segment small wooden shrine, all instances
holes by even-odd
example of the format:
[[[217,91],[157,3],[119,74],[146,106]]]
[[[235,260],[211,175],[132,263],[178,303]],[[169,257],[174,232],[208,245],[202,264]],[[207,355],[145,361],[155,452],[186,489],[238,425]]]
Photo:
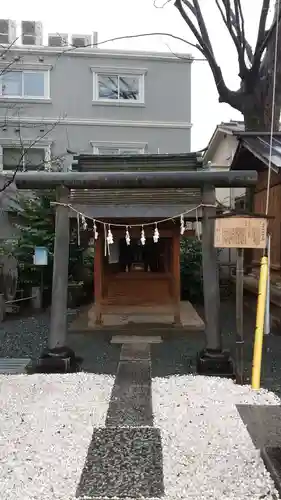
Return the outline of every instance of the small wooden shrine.
[[[201,188],[179,189],[139,189],[89,190],[71,190],[69,201],[74,210],[69,215],[76,217],[77,212],[87,221],[89,234],[95,241],[94,278],[94,321],[97,326],[103,324],[103,315],[109,315],[159,317],[170,316],[177,325],[181,325],[180,298],[180,243],[181,233],[187,235],[194,234],[194,220],[201,218],[201,211],[199,207],[201,200]],[[100,172],[109,170],[119,172],[122,180],[122,172],[127,170],[139,172],[150,171],[197,170],[200,164],[195,153],[180,155],[158,155],[118,156],[114,157],[91,155],[79,155],[72,170],[83,172],[95,171]]]
[[[196,154],[179,155],[119,157],[78,156],[72,172],[31,173],[6,174],[5,181],[14,182],[19,189],[36,189],[57,188],[52,297],[48,350],[41,355],[37,367],[39,371],[69,371],[76,369],[78,361],[73,351],[67,347],[68,320],[67,315],[67,293],[70,232],[69,227],[70,214],[82,219],[84,227],[87,219],[92,221],[91,235],[97,241],[97,221],[104,232],[97,249],[95,276],[98,313],[96,320],[102,321],[103,307],[114,307],[109,298],[110,283],[122,282],[121,273],[125,283],[135,282],[132,287],[128,284],[123,293],[123,303],[137,302],[147,309],[155,310],[158,303],[166,311],[167,303],[163,304],[162,285],[156,284],[162,295],[157,300],[149,290],[158,280],[148,278],[150,272],[155,277],[162,275],[167,280],[169,274],[170,292],[164,295],[169,297],[168,305],[172,307],[177,320],[179,297],[179,254],[174,252],[179,247],[178,238],[185,215],[192,220],[192,214],[200,219],[199,204],[202,208],[202,256],[206,347],[198,354],[197,368],[200,373],[230,373],[232,369],[230,355],[222,349],[222,343],[219,313],[219,287],[217,254],[214,244],[214,221],[216,214],[216,187],[249,187],[255,185],[258,176],[254,171],[234,172],[201,170]],[[125,231],[125,244],[127,229],[132,229],[132,240],[138,240],[132,246],[131,254],[122,257],[122,242],[118,239],[118,257],[115,262],[110,262],[108,252],[102,254],[104,240],[111,247],[114,239],[111,229],[123,219],[125,226],[115,226]],[[152,231],[146,235],[159,245],[158,251],[147,257],[148,251],[136,255],[140,235],[130,226],[137,219],[139,229],[145,228],[148,221]],[[140,294],[139,279],[141,273],[146,277]],[[170,242],[160,246],[162,223],[164,239]],[[117,291],[113,289],[112,297],[119,302]],[[115,264],[111,274],[108,268]]]

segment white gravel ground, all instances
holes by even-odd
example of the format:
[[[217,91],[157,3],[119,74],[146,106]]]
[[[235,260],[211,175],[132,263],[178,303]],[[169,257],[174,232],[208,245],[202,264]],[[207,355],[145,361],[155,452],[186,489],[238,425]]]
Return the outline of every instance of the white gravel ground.
[[[0,424],[0,500],[69,500],[75,497],[75,493],[82,471],[94,428],[104,425],[114,377],[79,373],[68,375],[24,375],[0,376],[0,399],[1,403]]]
[[[160,428],[162,436],[164,479],[166,496],[170,499],[215,500],[278,499],[279,497],[259,455],[253,444],[236,408],[237,404],[273,405],[280,404],[280,400],[272,393],[265,391],[254,392],[248,387],[236,386],[231,380],[189,376],[173,376],[165,379],[159,378],[153,380],[153,393],[154,425]]]
[[[162,436],[165,495],[165,500],[233,500],[275,500],[279,497],[265,468],[236,409],[236,404],[275,405],[281,403],[273,393],[264,391],[254,392],[248,387],[240,387],[228,380],[189,376],[173,376],[168,378],[153,379],[152,390],[154,417],[154,426],[160,428]],[[0,399],[1,403],[0,426],[0,500],[74,500],[77,488],[94,428],[104,426],[114,377],[81,373],[69,375],[0,376]]]

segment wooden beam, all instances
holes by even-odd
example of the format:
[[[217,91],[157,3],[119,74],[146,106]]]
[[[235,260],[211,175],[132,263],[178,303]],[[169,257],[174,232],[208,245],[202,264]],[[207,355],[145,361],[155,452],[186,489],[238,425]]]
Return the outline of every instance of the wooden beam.
[[[90,172],[20,172],[16,174],[14,181],[17,187],[21,189],[31,189],[52,188],[63,185],[69,188],[82,189],[135,189],[140,188],[144,189],[171,188],[200,188],[204,184],[208,184],[217,187],[246,187],[255,185],[258,177],[256,171],[213,171],[209,170],[191,171],[160,171],[154,172],[134,172],[130,171]],[[9,173],[3,177],[7,180],[13,180],[13,174]]]

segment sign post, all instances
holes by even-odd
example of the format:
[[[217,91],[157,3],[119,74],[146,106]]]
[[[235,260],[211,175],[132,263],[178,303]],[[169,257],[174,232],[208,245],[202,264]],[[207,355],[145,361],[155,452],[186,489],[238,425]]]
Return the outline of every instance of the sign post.
[[[244,299],[243,293],[244,283],[244,249],[238,247],[237,251],[236,272],[236,383],[243,385],[244,363],[244,339],[243,326],[244,316],[243,314],[244,310]]]
[[[215,239],[214,246],[218,248],[237,248],[236,277],[236,361],[235,365],[236,377],[236,382],[240,384],[244,383],[244,343],[243,320],[243,306],[244,272],[244,248],[265,249],[267,242],[267,218],[260,216],[246,216],[228,214],[215,219]]]
[[[267,244],[268,265],[268,269],[267,288],[267,300],[266,304],[265,323],[265,329],[264,334],[269,334],[271,329],[270,314],[270,261],[271,241],[271,237],[272,236],[268,235]]]

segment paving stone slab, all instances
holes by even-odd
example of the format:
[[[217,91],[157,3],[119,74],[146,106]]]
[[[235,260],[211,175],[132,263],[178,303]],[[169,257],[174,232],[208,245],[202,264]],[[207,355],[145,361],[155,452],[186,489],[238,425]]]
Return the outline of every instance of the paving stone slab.
[[[149,360],[144,360],[142,361],[120,361],[117,374],[116,380],[116,384],[127,386],[126,385],[151,385],[151,368]]]
[[[160,429],[151,427],[111,428],[94,429],[92,440],[88,452],[84,469],[77,489],[76,496],[95,497],[135,497],[160,497],[164,495],[162,452]]]
[[[272,479],[280,496],[281,494],[281,447],[264,447],[261,451],[261,456],[264,462],[267,469],[271,475]]]
[[[112,337],[111,342],[111,343],[122,344],[128,343],[131,344],[137,344],[144,343],[148,344],[161,343],[162,341],[162,337],[160,336],[147,336],[127,335],[129,336],[121,335],[116,335]]]
[[[264,447],[274,447],[278,446],[281,447],[281,405],[247,405],[237,405],[237,409],[244,424],[247,428],[253,442],[257,449],[260,449]]]
[[[135,361],[140,360],[149,360],[150,358],[150,345],[145,343],[138,343],[136,344],[123,344],[122,347],[120,357],[120,361],[127,361],[131,360]]]
[[[150,386],[139,387],[137,386],[126,386],[126,387],[115,385],[113,389],[109,406],[106,418],[105,426],[153,426],[153,415],[151,390]]]

